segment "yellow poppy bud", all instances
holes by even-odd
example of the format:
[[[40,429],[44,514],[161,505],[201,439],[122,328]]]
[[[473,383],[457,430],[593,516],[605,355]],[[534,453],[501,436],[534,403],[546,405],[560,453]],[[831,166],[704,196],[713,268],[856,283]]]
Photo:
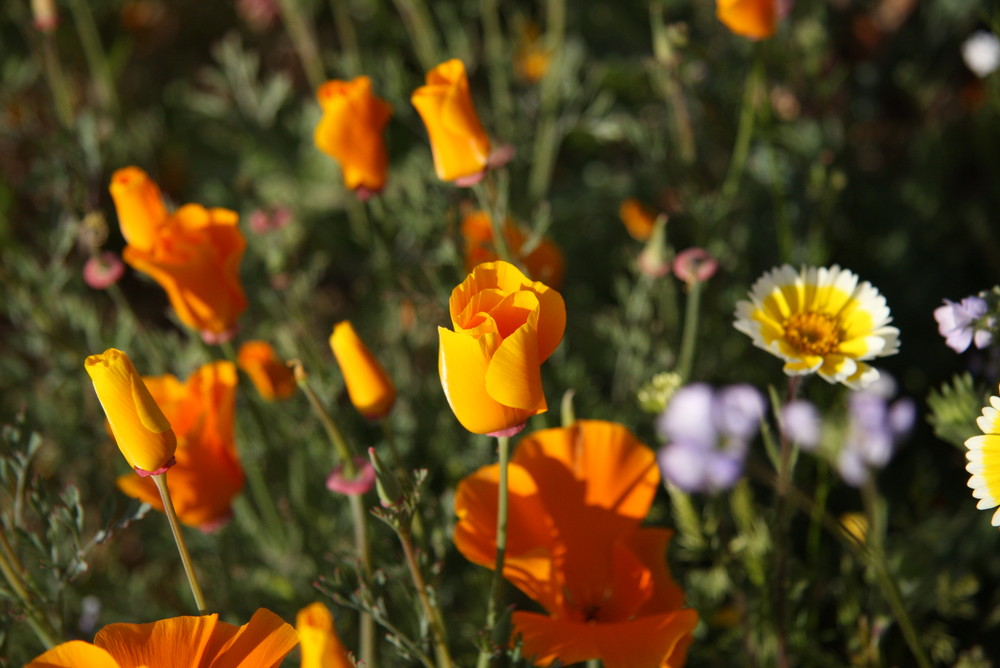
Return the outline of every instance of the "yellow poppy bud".
[[[340,164],[345,184],[348,188],[367,195],[381,191],[385,184],[388,165],[388,156],[382,133],[391,115],[391,106],[373,94],[370,77],[362,76],[349,81],[332,80],[325,83],[318,89],[317,96],[324,114],[314,132],[314,142],[319,149],[330,156]]]
[[[396,396],[395,387],[383,368],[358,335],[349,321],[342,321],[335,326],[329,339],[330,347],[341,369],[352,404],[367,419],[378,419],[388,414],[394,403]]]
[[[237,362],[239,366],[250,378],[261,397],[268,401],[289,398],[296,390],[296,384],[292,370],[279,358],[271,345],[264,341],[247,341],[241,346],[237,355]]]
[[[446,397],[457,418],[465,428],[474,433],[497,435],[509,435],[520,430],[529,417],[546,411],[547,407],[542,388],[540,366],[557,348],[563,337],[566,321],[565,304],[560,294],[542,283],[532,281],[513,265],[500,261],[479,265],[452,293],[449,304],[454,331],[439,326],[439,372]]]
[[[118,214],[121,231],[128,245],[143,251],[148,251],[154,246],[158,229],[169,218],[158,187],[143,170],[133,166],[117,170],[112,177],[110,189]]]
[[[621,203],[619,210],[619,216],[624,224],[630,236],[639,241],[647,241],[653,233],[657,217],[656,213],[636,199],[628,198]]]
[[[426,84],[415,91],[410,100],[422,118],[429,134],[437,177],[445,181],[459,181],[459,185],[466,185],[479,179],[487,166],[491,145],[477,114],[471,98],[468,80],[464,64],[459,59],[453,59],[436,66],[426,75]]]
[[[717,0],[717,9],[716,14],[719,20],[727,26],[733,33],[756,40],[766,39],[774,35],[777,27],[778,13],[775,0]]]
[[[354,664],[350,659],[346,649],[337,635],[332,616],[326,606],[317,602],[309,605],[299,611],[296,618],[296,628],[299,637],[301,657],[300,668],[354,668]]]
[[[86,358],[85,365],[119,448],[129,464],[141,475],[163,472],[173,464],[177,441],[170,424],[154,400],[130,359],[124,352],[112,348],[99,355],[93,355]]]

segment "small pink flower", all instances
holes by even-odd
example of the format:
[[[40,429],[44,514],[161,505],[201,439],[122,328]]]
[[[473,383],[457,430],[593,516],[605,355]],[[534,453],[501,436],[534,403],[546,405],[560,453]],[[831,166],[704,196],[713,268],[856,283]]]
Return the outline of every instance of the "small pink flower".
[[[673,264],[673,269],[676,276],[688,284],[706,281],[716,273],[718,266],[717,260],[703,248],[695,247],[680,252],[675,258]]]
[[[97,256],[92,256],[86,263],[83,270],[83,278],[90,287],[100,290],[105,289],[116,283],[124,275],[124,264],[116,254],[110,251],[106,251]]]
[[[331,491],[346,495],[361,495],[372,489],[376,480],[376,472],[370,461],[362,457],[355,457],[354,461],[357,471],[355,478],[349,478],[344,474],[343,465],[338,465],[330,474],[327,480],[326,486]]]
[[[238,324],[229,329],[219,332],[214,332],[207,330],[201,330],[199,334],[203,341],[205,343],[209,345],[218,345],[232,341],[239,329]]]
[[[292,213],[290,209],[282,206],[271,208],[259,208],[253,211],[249,217],[249,226],[252,231],[257,234],[263,234],[281,229],[289,224],[292,220]]]

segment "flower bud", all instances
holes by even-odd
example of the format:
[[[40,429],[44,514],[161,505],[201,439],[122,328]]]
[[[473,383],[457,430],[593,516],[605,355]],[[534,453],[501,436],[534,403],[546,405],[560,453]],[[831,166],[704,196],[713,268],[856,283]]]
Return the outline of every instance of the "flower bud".
[[[368,452],[371,463],[375,470],[376,488],[380,503],[385,508],[397,507],[403,500],[404,496],[400,482],[396,475],[384,465],[378,456],[374,448],[370,447]]]

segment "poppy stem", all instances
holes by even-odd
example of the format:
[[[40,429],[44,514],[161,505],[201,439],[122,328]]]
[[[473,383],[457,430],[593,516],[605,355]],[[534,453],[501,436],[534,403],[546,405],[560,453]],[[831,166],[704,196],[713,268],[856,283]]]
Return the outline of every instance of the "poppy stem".
[[[687,382],[690,376],[694,360],[695,346],[697,338],[702,282],[695,280],[689,284],[682,337],[678,359],[677,372],[683,382]]]
[[[721,196],[728,202],[736,194],[748,155],[754,128],[755,112],[758,91],[762,86],[764,79],[764,71],[760,45],[754,45],[754,59],[747,76],[735,143],[729,168],[721,189]]]
[[[480,208],[486,212],[490,220],[492,231],[492,242],[497,255],[501,260],[517,265],[517,259],[513,258],[504,231],[507,215],[505,198],[501,197],[501,193],[494,179],[493,172],[489,170],[484,181],[473,186],[474,191],[478,199]]]
[[[558,114],[559,108],[560,86],[564,80],[563,63],[563,55],[566,27],[566,0],[547,0],[545,21],[546,49],[551,56],[551,60],[540,85],[540,109],[538,122],[535,132],[534,147],[528,184],[530,201],[535,204],[545,199],[551,183],[555,162],[563,132],[560,128]]]
[[[503,571],[506,549],[508,510],[508,484],[509,436],[499,436],[498,440],[499,466],[498,505],[496,531],[496,555],[487,612],[486,628],[492,634],[497,624],[499,611],[503,603],[504,580]],[[480,651],[477,663],[477,668],[486,668],[490,662],[491,650],[487,648]],[[506,648],[500,648],[501,653]]]
[[[452,668],[452,659],[447,644],[447,637],[442,615],[440,609],[430,599],[427,594],[427,586],[422,574],[413,545],[409,519],[407,519],[398,527],[397,532],[403,549],[408,567],[416,589],[418,597],[427,619],[433,639],[437,661],[438,668]]]
[[[0,533],[0,571],[10,588],[20,600],[23,606],[27,622],[47,650],[58,644],[58,635],[45,615],[35,607],[29,587],[22,578],[23,569],[7,539],[7,531],[5,527]]]
[[[207,614],[205,599],[193,568],[189,552],[179,524],[177,516],[166,481],[166,473],[150,475],[158,489],[171,530],[194,598],[197,610],[199,615]]]

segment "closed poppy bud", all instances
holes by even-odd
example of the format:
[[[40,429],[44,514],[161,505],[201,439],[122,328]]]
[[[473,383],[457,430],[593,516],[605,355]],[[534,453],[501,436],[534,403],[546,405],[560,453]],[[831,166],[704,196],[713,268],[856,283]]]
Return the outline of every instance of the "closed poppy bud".
[[[239,267],[246,243],[239,229],[237,212],[221,208],[206,208],[198,204],[186,204],[169,215],[159,196],[159,190],[141,169],[130,167],[114,172],[110,189],[115,202],[122,231],[128,243],[123,253],[124,260],[134,268],[149,275],[162,286],[181,321],[200,332],[206,342],[217,343],[229,340],[235,332],[236,321],[246,308],[247,302],[239,278]]]
[[[296,627],[299,637],[301,656],[300,668],[354,668],[354,663],[350,660],[347,651],[336,633],[331,612],[321,603],[317,602],[309,605],[299,611],[296,618]]]
[[[292,370],[279,358],[271,345],[264,341],[247,341],[240,348],[237,355],[237,362],[239,366],[250,378],[261,397],[268,401],[289,398],[296,390],[296,384]]]
[[[480,264],[451,294],[449,308],[454,331],[439,326],[439,372],[446,397],[459,422],[470,432],[502,436],[517,433],[529,417],[547,411],[547,406],[542,387],[540,365],[551,355],[562,340],[566,322],[565,304],[560,294],[542,283],[529,280],[514,266],[504,261]]]
[[[314,132],[314,142],[319,149],[330,156],[341,165],[345,186],[361,195],[368,195],[382,191],[386,181],[388,157],[382,132],[391,115],[391,107],[383,100],[373,95],[371,81],[368,76],[361,76],[350,81],[330,80],[318,88],[317,96],[324,114]]]
[[[719,20],[727,26],[733,33],[756,40],[766,39],[774,35],[777,27],[778,15],[777,0],[717,0],[717,9],[716,14]]]
[[[628,198],[621,203],[619,210],[619,216],[624,224],[630,236],[639,241],[647,241],[652,234],[657,218],[657,214],[636,199]]]
[[[491,144],[481,124],[471,99],[468,80],[464,64],[459,59],[452,59],[435,67],[426,75],[426,84],[415,91],[410,100],[422,118],[429,134],[437,177],[445,181],[458,181],[458,185],[471,185],[479,180],[487,167]]]
[[[100,354],[86,357],[85,365],[119,448],[130,466],[143,476],[163,472],[173,464],[177,441],[170,424],[154,400],[130,359],[124,352],[111,348]]]
[[[352,404],[367,419],[379,419],[388,414],[394,403],[396,396],[395,387],[378,361],[360,338],[349,321],[342,321],[335,326],[329,340],[332,351],[341,369]]]

